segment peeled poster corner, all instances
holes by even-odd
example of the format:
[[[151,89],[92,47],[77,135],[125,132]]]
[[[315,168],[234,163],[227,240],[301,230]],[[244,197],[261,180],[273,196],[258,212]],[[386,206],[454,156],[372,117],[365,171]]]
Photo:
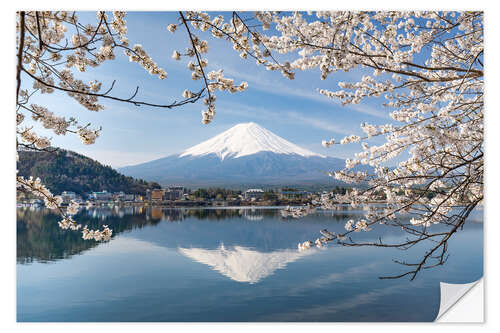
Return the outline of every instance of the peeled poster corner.
[[[474,282],[466,284],[451,284],[440,282],[440,291],[441,295],[439,312],[434,322],[445,323],[484,323],[484,285],[483,278],[482,278]]]

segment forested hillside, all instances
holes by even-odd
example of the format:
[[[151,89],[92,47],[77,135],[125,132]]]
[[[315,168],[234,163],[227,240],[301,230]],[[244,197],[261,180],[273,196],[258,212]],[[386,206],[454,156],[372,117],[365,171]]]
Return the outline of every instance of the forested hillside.
[[[126,193],[139,194],[144,194],[148,188],[160,188],[159,184],[129,177],[121,174],[109,166],[106,166],[92,159],[77,153],[60,149],[54,152],[34,151],[19,151],[19,160],[17,164],[18,174],[25,177],[31,176],[40,178],[45,185],[55,194],[59,194],[63,191],[72,191],[80,194],[105,190],[109,192],[115,192],[122,191]]]

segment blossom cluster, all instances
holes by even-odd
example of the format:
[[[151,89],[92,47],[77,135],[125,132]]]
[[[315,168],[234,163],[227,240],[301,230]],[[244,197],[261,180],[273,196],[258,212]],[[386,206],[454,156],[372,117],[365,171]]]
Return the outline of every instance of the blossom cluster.
[[[350,219],[352,220],[347,221],[345,225],[345,229],[348,231],[353,231],[357,232],[362,231],[370,231],[371,229],[370,227],[369,229],[368,223],[367,221],[363,219],[358,221],[354,224],[354,220]]]
[[[122,42],[126,41],[126,37],[125,37],[128,31],[128,29],[126,26],[126,22],[124,19],[126,13],[121,11],[113,11],[113,21],[110,22],[110,26],[112,27],[114,31],[118,33],[119,37]]]
[[[52,129],[56,135],[65,135],[67,130],[71,123],[70,121],[66,121],[65,117],[60,117],[55,115],[46,108],[32,103],[31,108],[32,113],[32,118],[36,121],[40,121],[45,129]]]
[[[109,241],[111,238],[112,234],[112,230],[108,228],[108,226],[107,225],[103,225],[103,229],[102,231],[98,230],[89,230],[87,226],[86,226],[82,229],[83,239],[87,240],[104,241]]]
[[[99,130],[94,130],[86,128],[79,128],[77,132],[83,144],[87,145],[92,144],[93,144],[99,135]]]
[[[64,230],[70,229],[73,230],[78,230],[81,228],[81,224],[78,224],[76,221],[75,222],[71,216],[66,216],[62,220],[58,222],[59,227]]]
[[[310,205],[305,205],[307,206],[295,207],[288,206],[280,211],[281,214],[283,218],[287,218],[290,217],[294,218],[298,218],[311,214],[315,212],[315,210],[314,206]]]
[[[59,85],[61,88],[68,89],[67,93],[79,103],[87,109],[91,111],[96,111],[103,110],[104,106],[98,103],[98,97],[94,94],[98,92],[101,87],[100,83],[93,81],[89,84],[85,84],[82,80],[75,79],[72,72],[67,69],[61,70],[59,75],[60,79]]]
[[[329,242],[339,237],[338,236],[338,235],[325,229],[320,231],[323,236],[318,238],[313,242],[311,241],[306,241],[298,244],[298,249],[299,251],[303,251],[309,249],[314,245],[318,248],[320,248],[325,247],[328,243]]]
[[[51,142],[49,138],[43,136],[39,136],[35,133],[29,128],[22,128],[18,129],[17,133],[22,141],[24,142],[29,146],[31,146],[41,150],[48,148],[51,144]]]
[[[74,220],[72,216],[78,212],[79,208],[79,204],[75,201],[71,201],[65,212],[62,210],[61,205],[64,199],[60,195],[55,196],[43,184],[39,178],[34,179],[33,177],[25,178],[21,176],[17,176],[16,179],[17,188],[21,190],[26,191],[44,200],[44,203],[47,208],[54,210],[59,210],[64,219],[58,222],[59,227],[64,230],[70,229],[75,231],[80,229],[81,225]],[[89,230],[86,225],[82,230],[82,235],[83,239],[93,239],[97,241],[106,241],[110,240],[113,231],[104,225],[102,231],[96,230]]]
[[[130,62],[136,62],[140,64],[144,68],[152,75],[157,75],[161,79],[167,78],[167,74],[166,71],[159,67],[145,51],[140,44],[136,44],[131,49],[127,49],[124,51],[127,56],[128,54]]]
[[[27,191],[43,199],[46,207],[50,209],[58,209],[63,200],[61,196],[54,196],[50,191],[50,190],[45,187],[39,178],[33,179],[33,177],[25,178],[21,176],[16,176],[16,182],[17,188]]]
[[[322,144],[325,148],[329,148],[328,147],[335,144],[335,139],[329,139],[331,140],[326,141],[328,140],[324,140],[323,139]]]

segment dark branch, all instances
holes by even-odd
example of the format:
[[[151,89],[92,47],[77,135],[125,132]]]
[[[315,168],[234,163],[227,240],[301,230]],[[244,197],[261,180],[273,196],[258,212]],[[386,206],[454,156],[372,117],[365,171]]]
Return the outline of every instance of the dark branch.
[[[21,70],[23,69],[22,64],[23,55],[25,31],[25,13],[26,12],[23,11],[19,12],[20,18],[20,32],[17,59],[18,57],[16,80],[17,80],[16,97],[16,104],[20,103],[19,102],[19,94],[21,83]]]

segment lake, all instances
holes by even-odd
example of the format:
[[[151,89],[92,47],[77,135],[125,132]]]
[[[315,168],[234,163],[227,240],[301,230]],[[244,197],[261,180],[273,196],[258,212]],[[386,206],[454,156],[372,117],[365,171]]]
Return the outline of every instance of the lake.
[[[449,244],[449,258],[445,265],[422,271],[412,282],[406,277],[398,279],[379,279],[379,277],[401,274],[407,270],[392,259],[414,261],[421,257],[430,244],[419,245],[405,251],[391,248],[345,247],[332,243],[324,248],[312,248],[306,251],[297,251],[297,243],[321,237],[319,231],[326,228],[331,231],[342,232],[346,221],[361,216],[364,212],[347,207],[334,211],[320,211],[299,219],[283,219],[278,208],[204,209],[116,208],[83,209],[74,217],[78,222],[93,228],[106,224],[114,231],[110,242],[100,243],[81,239],[81,232],[60,230],[56,223],[60,217],[44,209],[23,208],[17,209],[17,320],[23,322],[83,322],[244,321],[257,322],[288,321],[371,321],[433,321],[438,314],[440,301],[440,282],[455,283],[471,283],[483,276],[483,211],[474,212],[463,229],[453,236]],[[407,234],[393,227],[381,226],[372,231],[353,234],[354,240],[373,241],[381,237],[388,242],[404,241]]]

